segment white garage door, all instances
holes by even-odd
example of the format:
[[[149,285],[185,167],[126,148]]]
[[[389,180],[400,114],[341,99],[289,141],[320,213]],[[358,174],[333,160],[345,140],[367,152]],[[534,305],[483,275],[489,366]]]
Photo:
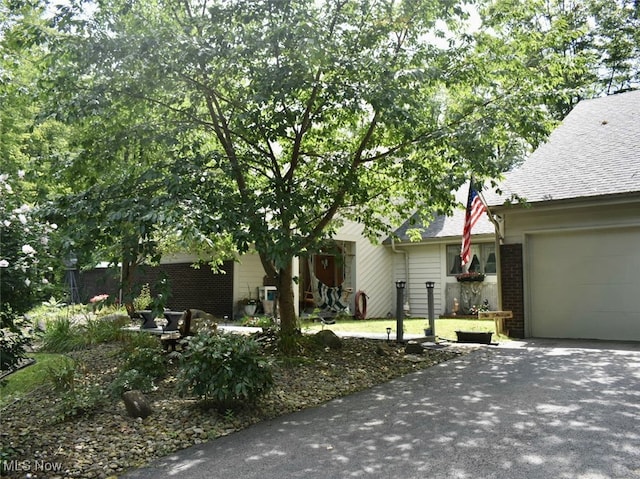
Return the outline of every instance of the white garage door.
[[[579,338],[640,341],[640,227],[606,230],[593,230],[576,232],[535,234],[528,236],[527,247],[529,290],[531,335],[535,337]]]

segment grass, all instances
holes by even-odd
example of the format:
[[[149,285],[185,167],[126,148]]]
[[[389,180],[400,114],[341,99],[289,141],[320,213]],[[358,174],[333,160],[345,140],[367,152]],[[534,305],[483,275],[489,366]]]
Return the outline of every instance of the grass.
[[[27,394],[31,391],[44,384],[49,380],[50,368],[54,368],[64,363],[64,355],[59,354],[37,353],[33,353],[28,355],[36,360],[35,364],[26,367],[10,375],[5,378],[7,382],[5,386],[0,387],[0,408],[17,397],[21,397]]]
[[[494,320],[465,319],[435,319],[435,329],[436,335],[440,338],[456,341],[457,337],[455,331],[469,331],[494,332],[494,339],[507,340],[506,336],[496,336]],[[338,320],[335,324],[324,327],[335,332],[352,332],[373,333],[386,335],[386,328],[391,327],[391,337],[395,338],[396,324],[396,319],[374,319],[370,320]],[[416,334],[423,335],[425,327],[428,327],[428,320],[423,318],[418,319],[410,318],[405,318],[403,322],[405,334]],[[309,331],[322,330],[322,323],[303,322],[303,331]]]

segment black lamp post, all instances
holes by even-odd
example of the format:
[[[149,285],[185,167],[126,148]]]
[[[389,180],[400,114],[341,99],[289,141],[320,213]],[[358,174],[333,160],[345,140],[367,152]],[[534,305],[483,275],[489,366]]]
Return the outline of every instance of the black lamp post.
[[[397,323],[397,331],[396,329],[397,337],[397,342],[403,342],[403,310],[404,290],[406,285],[406,281],[396,281],[397,297],[396,313]]]
[[[435,336],[435,331],[434,308],[434,292],[435,282],[431,281],[427,281],[426,285],[428,297],[428,315],[429,327],[431,331],[431,335]]]
[[[389,342],[390,338],[390,334],[392,329],[391,327],[387,327],[386,329],[387,335],[387,342]]]

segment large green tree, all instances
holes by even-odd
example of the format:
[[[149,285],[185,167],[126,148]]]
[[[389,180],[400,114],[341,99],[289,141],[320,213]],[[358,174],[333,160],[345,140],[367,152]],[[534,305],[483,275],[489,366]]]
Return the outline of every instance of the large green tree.
[[[640,86],[640,4],[635,0],[493,0],[484,4],[480,10],[484,27],[475,38],[480,49],[500,63],[499,59],[517,52],[526,62],[533,77],[546,78],[549,95],[544,101],[556,119],[561,120],[579,100],[605,94],[612,94]]]
[[[381,235],[417,210],[424,215],[452,208],[452,193],[471,175],[493,179],[544,137],[571,92],[591,81],[596,62],[587,57],[566,55],[568,47],[577,46],[569,28],[557,24],[559,51],[552,46],[553,37],[540,26],[541,36],[526,37],[526,28],[545,5],[537,1],[531,9],[520,10],[521,2],[497,1],[481,13],[489,17],[491,30],[465,31],[466,14],[459,2],[448,0],[329,0],[318,2],[298,0],[103,0],[84,10],[81,3],[69,2],[52,21],[57,33],[48,41],[52,61],[47,74],[59,118],[83,125],[91,117],[100,126],[106,117],[117,118],[106,131],[128,130],[143,117],[153,118],[154,131],[176,138],[174,146],[160,148],[161,159],[138,148],[149,169],[159,165],[157,178],[176,178],[160,190],[181,192],[145,208],[180,202],[181,221],[204,238],[227,231],[241,252],[255,246],[267,274],[277,278],[283,335],[291,338],[295,327],[292,258],[317,248],[346,218],[360,221],[371,238]],[[108,171],[131,171],[132,162],[114,155]],[[91,157],[101,143],[108,155],[117,149],[104,138],[86,150]],[[132,123],[122,111],[140,109]],[[131,151],[131,135],[125,134],[121,145]],[[189,173],[175,175],[182,167]],[[110,206],[122,210],[124,203]]]
[[[201,213],[218,217],[217,227],[232,234],[240,251],[255,246],[267,274],[277,278],[283,335],[290,338],[295,328],[292,261],[296,255],[315,249],[346,217],[361,222],[372,237],[381,234],[416,210],[427,213],[452,207],[451,192],[473,174],[493,178],[545,134],[548,126],[540,97],[545,85],[533,81],[519,82],[528,73],[517,53],[491,68],[462,41],[455,40],[465,13],[452,1],[203,1],[122,1],[102,1],[87,23],[60,16],[63,36],[57,38],[57,67],[64,67],[64,90],[68,105],[87,105],[117,98],[164,108],[166,122],[174,122],[208,134],[207,159],[191,188],[206,209]],[[71,82],[71,78],[83,78],[80,84]]]

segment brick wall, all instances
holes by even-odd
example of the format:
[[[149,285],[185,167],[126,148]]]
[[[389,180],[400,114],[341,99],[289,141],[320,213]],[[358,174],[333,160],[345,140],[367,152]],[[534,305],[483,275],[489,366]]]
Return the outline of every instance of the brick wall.
[[[500,246],[501,264],[502,309],[513,312],[513,318],[505,320],[505,327],[509,332],[510,336],[516,338],[524,338],[524,300],[523,277],[523,261],[522,244],[508,244]]]
[[[232,317],[233,309],[233,262],[229,261],[224,263],[221,269],[225,273],[213,273],[209,265],[203,265],[198,269],[192,268],[190,263],[167,264],[156,266],[140,266],[136,273],[136,283],[140,285],[149,283],[152,296],[158,294],[154,287],[161,277],[162,273],[166,274],[171,290],[171,295],[166,306],[170,309],[179,311],[189,308],[203,310],[221,318],[225,316]],[[93,295],[105,293],[117,298],[119,286],[119,269],[97,269],[81,273],[79,287],[82,301],[86,302]]]
[[[119,268],[97,268],[95,269],[81,272],[78,281],[78,287],[81,303],[87,303],[90,298],[99,294],[109,294],[111,298],[118,298],[120,270]]]

